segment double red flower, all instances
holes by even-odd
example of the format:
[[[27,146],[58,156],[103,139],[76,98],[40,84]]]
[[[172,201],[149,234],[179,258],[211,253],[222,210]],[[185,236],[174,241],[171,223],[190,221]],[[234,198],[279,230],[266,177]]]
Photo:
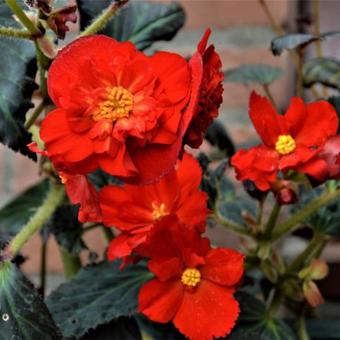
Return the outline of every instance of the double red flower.
[[[205,230],[206,219],[208,210],[206,206],[207,198],[205,193],[199,190],[200,183],[202,175],[200,167],[198,163],[193,157],[188,154],[184,154],[183,160],[178,162],[175,170],[156,183],[145,186],[141,186],[125,185],[121,187],[115,186],[107,186],[102,189],[99,195],[100,205],[104,224],[109,227],[114,226],[122,232],[119,236],[114,239],[110,245],[108,252],[109,259],[112,260],[121,257],[129,256],[136,247],[145,241],[155,224],[167,216],[174,215],[189,229],[195,229],[201,232]]]
[[[293,98],[285,115],[278,114],[268,99],[260,96],[253,92],[250,97],[249,114],[256,130],[262,140],[263,144],[247,150],[241,150],[233,156],[231,163],[235,167],[238,180],[250,179],[260,190],[268,190],[280,171],[294,170],[316,178],[321,177],[320,163],[327,142],[331,137],[336,135],[338,124],[337,114],[333,107],[326,101],[321,101],[305,105],[300,98]]]
[[[165,323],[172,321],[179,331],[192,340],[205,340],[227,335],[233,327],[239,314],[239,306],[233,295],[236,286],[242,277],[243,273],[243,255],[230,249],[220,248],[212,249],[207,238],[202,238],[196,231],[190,230],[171,217],[160,222],[151,234],[147,243],[140,247],[139,253],[150,258],[148,265],[150,271],[154,273],[156,277],[141,288],[139,296],[139,310],[150,319],[159,322]]]

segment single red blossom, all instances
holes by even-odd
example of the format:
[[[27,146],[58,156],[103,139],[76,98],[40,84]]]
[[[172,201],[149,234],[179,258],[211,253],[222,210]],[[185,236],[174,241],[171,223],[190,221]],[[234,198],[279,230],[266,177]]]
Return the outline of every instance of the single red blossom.
[[[202,144],[204,135],[208,128],[216,117],[218,116],[218,110],[223,100],[222,96],[223,92],[223,86],[222,84],[224,77],[223,73],[221,72],[222,64],[219,55],[216,53],[214,45],[210,45],[207,49],[207,43],[212,30],[208,29],[205,33],[198,45],[197,51],[189,63],[190,65],[194,64],[196,59],[201,59],[203,71],[198,97],[198,102],[192,121],[191,121],[185,137],[185,143],[194,148],[198,148]]]
[[[100,168],[110,174],[134,183],[150,183],[158,180],[173,168],[182,149],[183,136],[191,120],[197,100],[196,96],[202,75],[202,70],[198,61],[191,69],[185,59],[175,53],[159,52],[150,57],[137,50],[131,42],[119,42],[106,36],[95,35],[88,37],[80,38],[63,49],[54,60],[49,71],[48,84],[49,94],[57,108],[48,114],[41,125],[41,137],[51,158],[58,158],[76,173],[84,174]]]
[[[190,339],[195,340],[205,340],[224,336],[230,333],[239,315],[239,304],[233,296],[236,286],[242,277],[244,256],[233,250],[225,248],[212,249],[207,238],[202,238],[197,231],[188,229],[173,217],[168,217],[160,222],[150,235],[148,242],[138,250],[141,254],[150,258],[148,265],[150,271],[157,276],[142,287],[139,294],[139,311],[154,321],[162,323],[173,322],[180,332]]]
[[[165,217],[171,215],[175,215],[185,224],[187,228],[196,229],[201,232],[205,231],[205,226],[208,209],[207,208],[207,194],[199,189],[202,176],[201,168],[196,160],[190,154],[185,153],[182,160],[178,162],[174,171],[162,178],[159,182],[145,186],[137,186],[125,184],[121,187],[112,185],[104,187],[100,192],[99,197],[104,224],[109,227],[114,226],[122,232],[119,236],[114,239],[111,243],[108,250],[108,258],[111,260],[122,257],[129,256],[135,248],[146,240],[147,236],[156,223]]]
[[[285,172],[290,169],[305,173],[311,176],[317,176],[317,169],[311,167],[304,170],[305,165],[316,156],[321,153],[326,143],[329,138],[336,135],[338,124],[338,119],[335,109],[326,101],[320,101],[305,105],[302,99],[296,97],[292,98],[291,103],[285,115],[278,114],[268,99],[260,96],[253,92],[250,98],[250,105],[249,114],[257,132],[261,137],[263,144],[252,148],[249,150],[241,150],[233,156],[231,162],[235,169],[239,180],[251,179],[260,190],[269,190],[271,184],[276,178],[279,171]]]

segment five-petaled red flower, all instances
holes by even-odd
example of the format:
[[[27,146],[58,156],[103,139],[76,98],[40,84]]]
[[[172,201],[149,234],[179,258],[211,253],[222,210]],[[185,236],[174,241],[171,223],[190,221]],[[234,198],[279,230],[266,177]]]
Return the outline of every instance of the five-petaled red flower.
[[[83,174],[101,168],[106,172],[134,183],[147,183],[155,181],[172,169],[182,149],[183,137],[192,117],[196,102],[192,93],[197,93],[202,70],[198,67],[190,67],[184,58],[176,54],[165,52],[159,52],[150,57],[137,50],[131,42],[119,42],[109,37],[97,35],[81,38],[70,44],[59,53],[49,70],[48,83],[49,94],[57,108],[48,114],[41,126],[41,135],[50,158],[55,158],[67,165],[68,169],[74,173]]]
[[[202,77],[198,95],[198,100],[195,112],[185,137],[185,143],[194,148],[198,148],[202,143],[204,135],[208,128],[216,117],[218,116],[218,110],[223,100],[222,96],[223,92],[223,86],[222,84],[224,77],[223,73],[221,72],[222,64],[219,56],[215,51],[214,45],[210,45],[207,49],[207,43],[212,30],[207,29],[197,48],[197,52],[194,54],[189,63],[193,68],[197,64],[202,66]]]
[[[146,244],[139,249],[139,253],[150,258],[148,265],[150,271],[154,273],[156,277],[142,287],[139,294],[139,310],[150,319],[157,322],[165,323],[172,321],[182,334],[193,340],[204,340],[227,335],[232,330],[239,313],[239,306],[233,295],[236,286],[242,277],[243,273],[243,255],[231,249],[221,248],[212,249],[207,238],[202,238],[197,231],[191,230],[182,225],[174,217],[168,217],[160,222],[153,230]]]
[[[159,182],[145,186],[141,186],[125,185],[121,187],[112,185],[104,187],[99,194],[100,206],[102,211],[103,221],[106,226],[114,226],[122,232],[119,236],[114,239],[111,243],[108,250],[108,258],[111,260],[121,257],[129,256],[136,247],[144,242],[151,229],[163,218],[170,215],[175,215],[185,224],[187,228],[196,229],[202,233],[205,229],[206,218],[208,210],[206,206],[207,199],[205,193],[199,190],[201,179],[201,170],[197,161],[191,156],[185,153],[182,161],[178,161],[176,169],[164,177]]]
[[[313,177],[317,177],[319,170],[314,160],[323,149],[327,140],[337,133],[338,120],[336,112],[332,106],[326,101],[321,101],[305,105],[302,99],[296,97],[291,100],[291,103],[285,115],[278,114],[268,99],[260,96],[253,92],[250,98],[250,105],[249,114],[257,132],[261,137],[263,144],[252,148],[249,150],[241,150],[232,158],[231,163],[235,167],[238,180],[244,180],[248,179],[254,182],[257,187],[262,190],[268,190],[277,177],[279,171],[285,171],[290,169],[307,174]]]

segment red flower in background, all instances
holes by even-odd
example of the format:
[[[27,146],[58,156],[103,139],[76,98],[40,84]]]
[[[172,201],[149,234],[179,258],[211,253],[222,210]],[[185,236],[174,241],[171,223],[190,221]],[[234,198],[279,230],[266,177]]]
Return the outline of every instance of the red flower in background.
[[[236,286],[242,277],[244,256],[231,249],[221,248],[211,249],[207,238],[202,238],[196,231],[188,229],[171,216],[160,222],[150,235],[148,243],[138,249],[139,253],[150,258],[148,265],[150,271],[154,273],[156,278],[145,284],[141,289],[139,295],[139,311],[154,321],[164,323],[172,321],[179,331],[190,339],[204,340],[227,335],[232,329],[239,314],[239,306],[233,295]]]
[[[205,229],[206,218],[208,210],[206,204],[207,198],[205,193],[199,190],[202,175],[200,167],[198,163],[193,157],[188,154],[184,154],[183,160],[178,162],[176,169],[155,184],[144,186],[125,185],[121,187],[111,185],[103,188],[99,194],[100,204],[104,224],[109,227],[114,226],[119,229],[122,233],[112,241],[109,247],[108,254],[109,259],[113,260],[119,257],[129,256],[135,248],[146,240],[147,236],[156,223],[166,216],[175,215],[190,229],[196,229],[202,233]]]
[[[332,106],[326,101],[321,101],[309,104],[304,104],[300,98],[293,98],[289,107],[285,115],[279,115],[274,108],[268,99],[260,96],[253,92],[250,98],[250,105],[249,114],[257,132],[263,141],[263,145],[256,146],[247,151],[243,150],[234,155],[231,161],[236,170],[238,180],[252,180],[259,189],[264,190],[270,189],[270,185],[276,178],[278,171],[284,171],[291,169],[302,172],[313,177],[318,175],[319,168],[310,163],[310,167],[303,167],[307,164],[322,151],[328,139],[336,134],[338,124],[338,120],[336,112]]]
[[[185,59],[175,54],[160,51],[150,58],[137,50],[131,42],[120,43],[113,39],[105,36],[92,36],[79,39],[66,47],[60,52],[49,70],[48,85],[49,95],[58,108],[48,114],[41,126],[41,137],[51,158],[57,158],[75,173],[85,174],[99,168],[113,175],[132,181],[145,183],[155,181],[172,169],[182,148],[182,139],[191,119],[196,102],[194,94],[198,91],[202,71],[199,66],[190,69]]]
[[[189,64],[193,67],[197,64],[202,64],[203,68],[203,74],[198,95],[198,101],[196,110],[185,137],[185,143],[194,148],[198,148],[202,143],[204,135],[208,128],[216,117],[218,116],[218,110],[223,100],[222,96],[223,92],[223,86],[222,84],[224,77],[223,73],[221,72],[222,64],[219,56],[215,51],[214,45],[210,45],[207,49],[206,46],[212,30],[208,29],[198,45],[197,51],[190,61]]]

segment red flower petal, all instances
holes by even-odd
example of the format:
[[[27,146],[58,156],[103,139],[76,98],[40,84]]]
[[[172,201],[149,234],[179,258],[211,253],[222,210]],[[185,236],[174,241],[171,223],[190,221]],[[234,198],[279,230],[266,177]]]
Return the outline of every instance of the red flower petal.
[[[279,136],[287,134],[287,128],[283,116],[280,116],[276,111],[269,100],[265,97],[260,96],[253,92],[250,97],[249,108],[249,115],[255,128],[257,132],[260,136],[264,144],[268,146],[274,146]]]
[[[154,273],[160,281],[168,281],[169,279],[176,278],[180,278],[182,273],[185,269],[183,262],[180,259],[176,258],[173,258],[162,261],[155,261],[151,259],[148,264],[150,271]]]
[[[234,286],[239,283],[244,271],[244,256],[238,252],[231,249],[223,248],[219,248],[215,249],[211,249],[205,259],[206,263],[202,267],[200,270],[203,278],[212,281],[221,285],[230,286]]]
[[[139,311],[145,315],[150,319],[157,322],[167,323],[173,318],[179,307],[181,303],[183,297],[184,291],[184,287],[179,280],[168,281],[166,282],[161,282],[157,280],[151,280],[142,287],[139,293]]]
[[[193,292],[186,290],[183,297],[183,300],[177,312],[173,321],[176,327],[186,336],[192,340],[208,340],[214,337],[216,338],[228,335],[234,326],[239,314],[239,308],[238,303],[233,296],[233,289],[223,287],[208,281],[202,280]]]
[[[306,113],[305,118],[302,125],[295,138],[296,143],[308,146],[322,146],[326,141],[330,137],[336,134],[338,126],[338,119],[337,114],[335,110],[332,105],[325,101],[320,101],[306,105]]]

